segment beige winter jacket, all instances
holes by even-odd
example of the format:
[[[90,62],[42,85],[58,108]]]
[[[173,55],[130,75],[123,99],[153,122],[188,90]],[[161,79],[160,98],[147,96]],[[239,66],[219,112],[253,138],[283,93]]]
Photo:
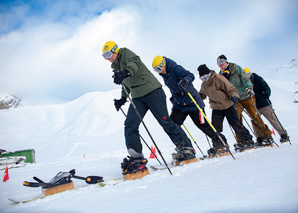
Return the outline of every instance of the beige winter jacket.
[[[203,100],[208,96],[209,98],[209,102],[212,109],[217,110],[223,110],[227,109],[233,105],[234,103],[229,99],[234,96],[239,98],[239,96],[236,89],[225,77],[215,73],[212,69],[211,74],[211,75],[208,80],[203,82],[199,93]]]

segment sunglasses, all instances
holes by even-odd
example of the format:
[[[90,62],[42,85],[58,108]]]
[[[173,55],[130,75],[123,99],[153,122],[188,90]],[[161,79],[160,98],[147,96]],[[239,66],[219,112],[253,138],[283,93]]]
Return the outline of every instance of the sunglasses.
[[[209,78],[211,74],[211,71],[210,73],[202,76],[199,78],[203,81],[207,81]]]
[[[217,64],[218,66],[225,63],[227,61],[225,59],[221,59],[217,61]]]
[[[162,68],[165,62],[165,61],[164,57],[160,65],[157,65],[154,69],[154,71],[158,72],[156,73],[161,73],[162,72]]]

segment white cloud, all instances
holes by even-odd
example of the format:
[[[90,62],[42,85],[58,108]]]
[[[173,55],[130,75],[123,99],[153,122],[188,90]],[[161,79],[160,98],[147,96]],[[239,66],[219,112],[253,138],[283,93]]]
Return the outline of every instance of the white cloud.
[[[211,68],[217,70],[216,59],[218,55],[224,54],[233,62],[256,69],[268,68],[286,63],[285,58],[290,59],[297,56],[298,50],[288,44],[297,44],[297,29],[287,33],[294,34],[286,40],[279,40],[280,28],[285,28],[288,12],[295,5],[295,1],[247,1],[243,2],[233,1],[192,1],[131,1],[125,5],[116,7],[93,18],[87,20],[84,13],[84,22],[78,17],[59,22],[35,20],[31,17],[20,30],[0,36],[0,76],[0,89],[16,92],[30,93],[37,92],[41,95],[48,96],[54,96],[69,99],[75,98],[86,92],[97,90],[104,91],[119,87],[112,83],[110,64],[101,57],[101,48],[106,41],[113,40],[117,42],[120,47],[127,47],[140,56],[150,70],[153,58],[158,54],[164,55],[171,58],[186,68],[195,73],[198,65],[205,63]],[[268,44],[273,37],[276,47],[287,46],[287,51],[277,53],[274,46]],[[267,45],[259,45],[262,40],[269,41]]]

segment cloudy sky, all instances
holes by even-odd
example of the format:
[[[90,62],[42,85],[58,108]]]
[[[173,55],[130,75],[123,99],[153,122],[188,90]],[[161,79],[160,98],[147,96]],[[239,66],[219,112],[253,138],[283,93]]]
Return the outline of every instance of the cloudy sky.
[[[196,69],[200,64],[204,64],[217,71],[216,58],[221,54],[225,54],[230,62],[234,62],[244,67],[249,67],[254,71],[260,73],[265,69],[279,66],[289,62],[293,58],[298,59],[298,0],[252,0],[248,1],[232,0],[180,0],[127,0],[111,0],[107,1],[97,0],[14,0],[0,0],[0,92],[7,92],[27,96],[57,98],[72,100],[87,92],[98,91],[106,91],[120,87],[113,84],[110,63],[102,58],[101,53],[102,47],[107,40],[115,40],[120,47],[126,47],[138,54],[150,70],[153,58],[157,55],[164,55],[174,60],[190,71],[196,74]]]

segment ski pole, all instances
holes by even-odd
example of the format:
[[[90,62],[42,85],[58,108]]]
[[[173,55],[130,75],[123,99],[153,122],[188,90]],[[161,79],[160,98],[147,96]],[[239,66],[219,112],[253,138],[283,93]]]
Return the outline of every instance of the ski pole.
[[[265,133],[268,138],[269,138],[269,136],[266,131],[266,130],[261,127],[255,120],[256,119],[253,119],[245,109],[238,103],[237,104],[250,118],[261,130]],[[278,147],[279,147],[274,141],[273,141],[277,146]],[[260,122],[262,122],[261,119]]]
[[[282,128],[283,131],[286,136],[287,134],[281,123],[278,118],[273,108],[271,103],[270,102],[268,98],[266,98],[266,99],[268,103],[276,118]],[[292,143],[291,143],[289,138],[289,142],[292,146]]]
[[[233,136],[235,139],[236,141],[236,136],[233,130],[232,129],[231,125],[229,124],[230,129],[233,135]]]
[[[205,134],[206,138],[210,148],[211,148],[211,144],[210,144],[208,136]]]
[[[159,160],[155,154],[146,142],[140,134],[139,135],[140,137],[145,144],[154,156],[160,164],[161,166],[162,164]],[[124,115],[126,118],[127,116],[121,107],[120,108],[120,109]]]
[[[161,152],[155,142],[149,131],[142,118],[137,109],[130,96],[129,95],[129,94],[124,84],[122,83],[121,82],[122,87],[126,94],[129,99],[130,103],[138,117],[145,128],[148,134],[156,148],[161,157],[167,168],[170,174],[172,175],[172,173],[165,160]]]
[[[183,125],[183,126],[188,133],[190,137],[191,137],[193,141],[196,145],[202,154],[203,156],[203,158],[207,158],[207,155],[204,155],[202,151],[192,136],[184,124]]]
[[[185,90],[189,96],[192,100],[193,102],[197,107],[203,115],[207,121],[210,126],[221,141],[224,144],[222,145],[226,145],[227,146],[226,142],[222,139],[220,135],[208,119],[203,111],[199,106],[193,97],[189,92],[190,91]],[[228,149],[229,152],[233,158],[235,161],[235,159],[230,150]]]

